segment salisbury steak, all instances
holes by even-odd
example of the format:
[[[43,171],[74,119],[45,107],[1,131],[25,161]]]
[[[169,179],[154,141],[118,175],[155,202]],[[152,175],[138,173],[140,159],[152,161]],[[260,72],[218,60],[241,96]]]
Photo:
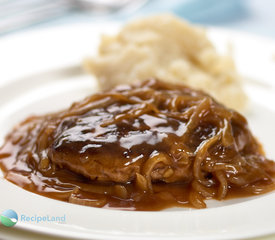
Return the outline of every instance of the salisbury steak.
[[[27,119],[19,128],[12,133],[15,140],[19,138],[22,148],[16,156],[20,159],[28,157],[28,161],[34,168],[38,167],[41,171],[46,172],[56,167],[69,169],[93,180],[108,182],[126,183],[135,179],[137,174],[147,176],[147,180],[169,182],[190,182],[197,170],[192,169],[200,148],[212,139],[217,138],[213,143],[212,150],[202,156],[200,161],[207,160],[206,157],[222,161],[224,156],[231,159],[238,159],[242,155],[259,152],[260,148],[248,130],[246,124],[246,120],[240,115],[234,111],[228,110],[204,93],[182,86],[170,85],[154,80],[148,80],[138,85],[130,86],[120,86],[113,90],[93,95],[80,102],[75,103],[67,110],[54,114]],[[226,137],[221,144],[222,135]],[[196,167],[201,173],[200,166]],[[206,176],[210,174],[201,172]]]
[[[83,102],[74,104],[67,112],[61,114],[60,120],[52,134],[53,142],[49,145],[48,158],[61,167],[65,167],[92,179],[99,181],[111,181],[125,183],[134,180],[137,173],[144,174],[146,170],[145,162],[152,157],[156,163],[151,173],[152,180],[160,180],[165,182],[186,181],[191,179],[191,159],[194,155],[194,149],[200,142],[182,143],[182,136],[187,133],[186,125],[191,115],[189,104],[198,104],[205,95],[199,92],[190,92],[188,88],[170,89],[155,80],[145,82],[140,86],[122,86],[112,91],[98,94],[88,98]],[[207,138],[216,130],[208,127],[200,130],[201,137]],[[179,106],[175,101],[183,101],[186,96],[189,100]],[[177,117],[179,112],[183,113]]]
[[[245,118],[236,112],[221,105],[204,93],[186,87],[164,83],[154,80],[149,80],[133,86],[122,86],[110,91],[96,94],[72,105],[69,109],[53,114],[29,118],[18,126],[7,136],[5,144],[0,150],[0,165],[7,179],[26,189],[51,197],[75,203],[99,207],[110,206],[140,210],[160,209],[171,206],[180,206],[190,203],[193,207],[202,208],[206,206],[202,199],[211,198],[224,199],[228,193],[236,191],[258,194],[274,189],[275,164],[263,156],[261,147],[249,131]]]

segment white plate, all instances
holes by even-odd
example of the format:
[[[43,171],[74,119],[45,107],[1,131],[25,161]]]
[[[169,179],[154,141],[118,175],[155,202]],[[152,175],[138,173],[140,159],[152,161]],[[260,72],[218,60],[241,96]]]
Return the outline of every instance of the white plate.
[[[46,198],[26,191],[6,181],[0,176],[0,184],[1,194],[0,201],[1,211],[8,209],[13,209],[20,215],[24,214],[30,216],[62,216],[66,213],[66,223],[62,224],[48,222],[40,223],[26,223],[19,221],[14,228],[67,237],[97,239],[160,239],[164,238],[175,239],[237,239],[275,233],[275,193],[249,198],[238,199],[227,201],[208,201],[208,208],[203,210],[183,209],[173,209],[157,212],[136,212],[100,209],[71,204]],[[81,71],[80,64],[84,57],[95,53],[101,32],[115,32],[119,26],[111,24],[104,25],[77,25],[43,30],[15,35],[0,39],[0,142],[15,123],[34,113],[38,114],[53,111],[70,105],[73,101],[81,99],[96,90],[96,85],[92,78]],[[234,57],[241,74],[247,78],[245,88],[251,100],[251,108],[246,114],[253,132],[263,144],[267,153],[268,157],[275,159],[274,135],[275,131],[275,62],[274,58],[275,50],[275,42],[257,37],[219,29],[209,29],[209,34],[219,51],[224,52],[228,43],[232,44],[234,51]]]

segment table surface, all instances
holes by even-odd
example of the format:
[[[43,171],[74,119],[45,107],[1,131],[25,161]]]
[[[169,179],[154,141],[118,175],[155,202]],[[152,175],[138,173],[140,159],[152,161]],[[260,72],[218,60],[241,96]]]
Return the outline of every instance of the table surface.
[[[168,0],[148,0],[146,4],[139,9],[133,12],[119,12],[114,14],[104,15],[94,15],[93,12],[73,11],[64,11],[64,13],[59,12],[57,16],[53,17],[49,16],[49,18],[43,21],[33,23],[21,28],[6,33],[0,32],[0,37],[9,34],[32,29],[77,23],[116,21],[120,21],[125,22],[135,18],[147,15],[168,12],[173,13],[194,23],[216,26],[236,30],[248,32],[273,38],[275,38],[275,13],[274,15],[275,4],[275,0]],[[0,0],[0,23],[6,19],[1,11],[1,2],[6,0]],[[8,0],[22,3],[25,1],[33,1],[31,0]],[[45,0],[35,0],[38,1],[47,1]],[[49,1],[57,1],[55,0],[46,0]]]

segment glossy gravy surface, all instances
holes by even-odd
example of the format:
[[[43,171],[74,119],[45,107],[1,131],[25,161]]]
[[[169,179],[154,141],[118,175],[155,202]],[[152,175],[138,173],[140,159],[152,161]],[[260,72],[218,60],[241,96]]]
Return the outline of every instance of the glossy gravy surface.
[[[119,87],[111,91],[94,95],[74,104],[67,110],[43,116],[31,117],[18,125],[7,137],[5,143],[0,150],[0,166],[6,179],[25,189],[51,198],[89,206],[130,210],[160,210],[170,207],[181,206],[201,208],[206,207],[204,199],[224,199],[247,196],[263,193],[274,189],[275,163],[265,158],[260,146],[250,132],[246,121],[242,115],[219,104],[206,94],[186,87],[166,84],[153,79],[137,85]]]

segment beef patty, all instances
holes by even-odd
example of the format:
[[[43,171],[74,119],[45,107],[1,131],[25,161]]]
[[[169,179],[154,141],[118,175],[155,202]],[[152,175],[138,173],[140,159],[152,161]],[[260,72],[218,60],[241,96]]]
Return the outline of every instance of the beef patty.
[[[211,198],[223,199],[227,194],[241,191],[251,194],[258,194],[274,189],[275,163],[265,158],[261,148],[249,130],[246,119],[240,114],[221,105],[205,93],[182,86],[164,83],[156,80],[149,80],[132,86],[120,86],[110,91],[96,94],[74,104],[68,109],[57,113],[28,118],[14,129],[7,137],[5,143],[0,150],[0,166],[3,171],[5,178],[28,190],[58,199],[80,204],[99,207],[112,206],[140,210],[160,209],[171,206],[180,206],[190,203],[193,207],[200,208],[207,207],[202,199]]]
[[[193,173],[191,169],[193,166],[196,154],[206,141],[219,135],[216,143],[212,145],[213,153],[209,158],[220,158],[224,155],[233,159],[246,154],[260,152],[260,148],[248,130],[246,120],[239,114],[234,111],[226,109],[204,93],[182,86],[167,85],[156,80],[148,80],[138,85],[130,86],[121,86],[111,91],[93,95],[80,102],[75,103],[67,110],[61,112],[40,117],[32,117],[25,121],[13,134],[22,142],[24,147],[16,157],[21,158],[31,157],[28,161],[37,166],[43,171],[48,171],[51,167],[67,168],[93,180],[108,182],[112,181],[126,184],[136,178],[136,174],[146,175],[146,172],[150,172],[150,180],[154,181],[175,182],[191,181]],[[226,138],[225,146],[220,143],[223,134]],[[218,151],[222,153],[218,156],[214,155]]]

